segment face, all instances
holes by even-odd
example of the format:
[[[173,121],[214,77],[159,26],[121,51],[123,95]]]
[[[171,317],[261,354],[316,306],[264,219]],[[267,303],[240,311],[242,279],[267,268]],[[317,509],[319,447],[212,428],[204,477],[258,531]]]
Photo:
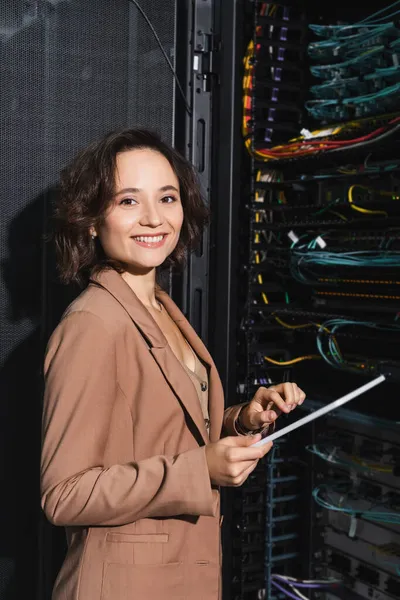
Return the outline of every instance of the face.
[[[167,159],[161,153],[148,149],[135,150],[121,152],[116,158],[116,193],[103,221],[93,232],[98,237],[107,256],[124,264],[129,272],[143,273],[160,266],[176,247],[183,222],[183,212],[179,188],[179,181]]]

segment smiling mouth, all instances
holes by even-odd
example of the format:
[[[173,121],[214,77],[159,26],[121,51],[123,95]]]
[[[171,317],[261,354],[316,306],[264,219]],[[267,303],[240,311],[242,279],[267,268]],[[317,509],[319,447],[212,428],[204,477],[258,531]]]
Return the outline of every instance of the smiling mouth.
[[[131,238],[139,245],[143,247],[150,248],[157,248],[163,245],[168,234],[158,234],[160,235],[134,236]]]

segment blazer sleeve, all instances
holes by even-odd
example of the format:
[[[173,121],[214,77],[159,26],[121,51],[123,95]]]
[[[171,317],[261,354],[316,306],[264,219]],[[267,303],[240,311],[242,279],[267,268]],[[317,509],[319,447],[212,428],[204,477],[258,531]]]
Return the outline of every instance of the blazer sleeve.
[[[246,402],[244,403],[238,404],[227,408],[224,413],[224,418],[223,423],[222,434],[225,436],[244,435],[240,433],[236,426],[237,419],[242,408],[248,405],[250,403]],[[275,422],[265,425],[261,430],[257,430],[265,437],[267,434],[271,434],[275,429]],[[253,432],[249,431],[246,435],[253,435]]]
[[[105,467],[103,457],[110,431],[111,413],[119,390],[116,369],[115,340],[105,327],[101,318],[89,312],[74,312],[63,319],[50,340],[45,360],[45,391],[43,417],[41,469],[41,503],[47,518],[56,525],[72,526],[119,525],[150,517],[165,517],[181,515],[198,515],[215,516],[219,497],[211,485],[203,446],[174,456],[157,455],[144,460]]]

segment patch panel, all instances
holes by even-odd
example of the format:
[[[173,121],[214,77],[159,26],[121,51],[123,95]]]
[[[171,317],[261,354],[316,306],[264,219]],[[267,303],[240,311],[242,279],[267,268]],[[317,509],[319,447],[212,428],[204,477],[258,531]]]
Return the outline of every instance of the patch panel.
[[[372,542],[365,541],[361,532],[357,533],[353,536],[350,528],[345,532],[341,531],[337,532],[327,527],[323,535],[324,543],[329,548],[328,552],[338,550],[362,561],[375,572],[383,571],[389,574],[396,575],[398,569],[400,569],[400,559],[387,553],[387,550],[380,548],[383,544],[377,542],[388,538],[391,542],[391,538],[388,533],[382,530],[378,532],[378,537]],[[357,578],[364,580],[361,576]]]
[[[327,577],[342,577],[345,582],[347,591],[344,596],[339,588],[336,594],[330,591],[325,595],[325,600],[331,600],[339,598],[347,598],[356,600],[358,598],[373,600],[397,600],[398,585],[400,578],[396,578],[385,572],[377,570],[369,565],[364,563],[356,558],[335,551],[328,555],[324,567],[324,572]]]

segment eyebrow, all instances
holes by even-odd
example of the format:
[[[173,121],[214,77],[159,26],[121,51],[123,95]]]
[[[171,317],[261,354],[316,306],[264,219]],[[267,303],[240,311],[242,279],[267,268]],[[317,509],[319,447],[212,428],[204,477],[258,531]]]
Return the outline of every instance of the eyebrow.
[[[115,194],[116,196],[120,195],[124,193],[139,193],[144,190],[140,188],[125,188],[121,190],[120,190]],[[165,185],[167,186],[162,186],[158,191],[164,192],[172,190],[178,193],[179,193],[179,191],[175,186],[169,185]]]

